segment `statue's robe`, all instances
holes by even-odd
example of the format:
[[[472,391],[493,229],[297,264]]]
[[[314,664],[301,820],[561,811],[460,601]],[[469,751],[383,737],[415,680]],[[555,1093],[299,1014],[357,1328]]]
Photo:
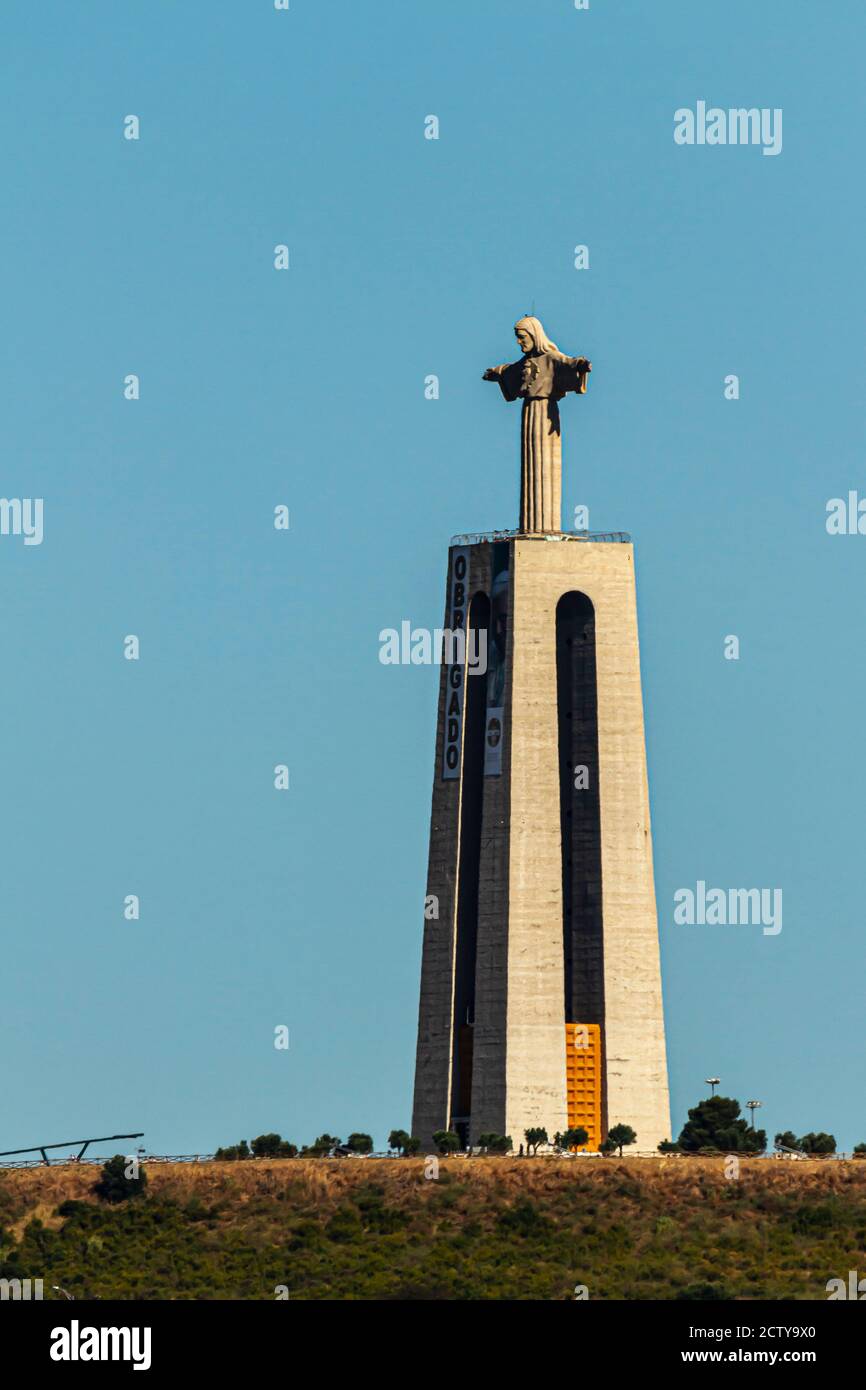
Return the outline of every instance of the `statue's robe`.
[[[585,359],[562,357],[543,352],[531,352],[518,361],[493,369],[506,402],[523,398],[522,426],[520,530],[526,532],[559,532],[561,528],[561,435],[558,402],[567,392],[585,394],[588,365]]]

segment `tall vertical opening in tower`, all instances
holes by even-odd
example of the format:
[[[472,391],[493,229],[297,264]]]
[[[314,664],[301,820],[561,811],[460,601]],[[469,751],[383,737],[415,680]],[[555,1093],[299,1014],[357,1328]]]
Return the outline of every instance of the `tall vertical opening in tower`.
[[[467,1146],[469,1142],[472,1099],[472,1072],[482,815],[487,681],[483,672],[472,674],[467,663],[460,805],[454,988],[450,1126]],[[467,622],[467,653],[486,652],[491,603],[486,594],[479,592],[471,599]]]
[[[595,610],[587,595],[574,591],[563,595],[556,609],[556,651],[562,883],[566,1069],[569,1128],[584,1128],[588,1135],[587,1146],[596,1149],[604,1136],[604,979],[598,735],[598,707]]]

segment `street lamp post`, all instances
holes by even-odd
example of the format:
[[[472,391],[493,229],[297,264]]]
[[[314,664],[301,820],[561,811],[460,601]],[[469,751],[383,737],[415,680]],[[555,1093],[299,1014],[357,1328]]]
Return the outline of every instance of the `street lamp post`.
[[[704,1079],[711,1088],[711,1095],[715,1096],[715,1088],[720,1082],[720,1078],[716,1077]]]
[[[763,1103],[758,1100],[750,1100],[746,1102],[746,1108],[750,1109],[751,1117],[751,1127],[754,1132],[755,1126],[755,1110],[761,1107]]]

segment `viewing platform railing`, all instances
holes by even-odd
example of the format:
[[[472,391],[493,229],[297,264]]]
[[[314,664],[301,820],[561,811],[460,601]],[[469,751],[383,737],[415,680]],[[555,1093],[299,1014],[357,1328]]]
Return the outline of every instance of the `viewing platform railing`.
[[[551,542],[583,542],[631,544],[631,534],[621,531],[591,532],[587,531],[567,532],[529,533],[518,530],[504,530],[484,533],[467,533],[451,537],[451,545],[469,545],[499,542],[516,538],[545,540]]]

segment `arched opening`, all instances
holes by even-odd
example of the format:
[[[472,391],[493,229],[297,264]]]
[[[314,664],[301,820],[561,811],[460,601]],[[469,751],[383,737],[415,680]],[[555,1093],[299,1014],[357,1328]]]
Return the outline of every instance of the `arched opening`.
[[[475,992],[485,740],[486,699],[487,682],[484,673],[473,674],[467,664],[465,690],[465,720],[463,734],[463,759],[460,798],[460,829],[456,926],[451,1105],[451,1124],[465,1146],[469,1142],[475,1002]],[[486,594],[478,592],[470,602],[467,623],[467,652],[486,651],[487,633],[490,620],[490,603]]]
[[[585,1127],[593,1147],[602,1139],[603,1114],[604,982],[601,851],[595,610],[587,595],[572,591],[561,598],[556,610],[556,651],[563,920],[564,990],[570,1127]]]

